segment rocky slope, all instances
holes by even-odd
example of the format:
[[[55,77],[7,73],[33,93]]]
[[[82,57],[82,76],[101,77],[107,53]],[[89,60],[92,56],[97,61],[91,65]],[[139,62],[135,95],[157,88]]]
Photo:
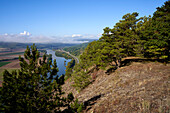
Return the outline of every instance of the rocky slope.
[[[133,112],[155,112],[153,113],[160,112],[170,112],[170,64],[166,65],[166,66],[160,63],[155,62],[143,63],[135,62],[131,64],[132,65],[122,67],[118,69],[114,72],[109,75],[105,74],[106,73],[102,70],[96,71],[92,73],[95,74],[96,78],[94,82],[84,89],[82,91],[78,92],[70,85],[74,83],[70,80],[67,80],[63,87],[63,89],[66,93],[73,92],[74,96],[84,103],[85,110],[82,112],[93,113],[99,113],[128,112],[126,113]]]

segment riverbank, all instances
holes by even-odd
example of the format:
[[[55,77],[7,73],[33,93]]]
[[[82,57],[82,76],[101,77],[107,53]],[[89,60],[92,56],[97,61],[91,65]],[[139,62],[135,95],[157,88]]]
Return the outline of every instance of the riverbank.
[[[56,50],[56,51],[65,53],[72,57],[76,62],[78,64],[79,63],[79,59],[75,56],[66,51],[65,51],[62,49],[58,50]]]
[[[51,50],[47,50],[47,54],[51,54],[52,56],[52,62],[53,62],[55,58],[56,60],[59,71],[57,74],[60,76],[63,74],[65,74],[66,67],[69,61],[70,63],[71,59],[66,59],[63,57],[58,57],[55,55],[55,51]]]

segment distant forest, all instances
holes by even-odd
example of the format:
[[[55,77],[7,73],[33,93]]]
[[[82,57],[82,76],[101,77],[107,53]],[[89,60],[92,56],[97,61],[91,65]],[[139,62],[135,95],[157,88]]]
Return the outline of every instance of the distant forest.
[[[56,43],[44,44],[36,43],[37,48],[40,49],[48,49],[46,48],[51,49],[58,49],[66,47],[74,46],[78,44],[72,44],[60,43]],[[27,46],[31,46],[33,44],[31,43],[21,43],[7,42],[0,42],[0,48],[6,48],[13,49],[26,48]]]
[[[63,50],[70,52],[70,54],[74,55],[75,56],[79,56],[82,52],[83,54],[83,52],[87,46],[88,44],[89,43],[85,43],[81,44],[69,47],[65,47]]]
[[[55,53],[56,56],[60,57],[64,57],[66,59],[72,59],[72,57],[66,53],[64,52],[58,51],[58,49]]]

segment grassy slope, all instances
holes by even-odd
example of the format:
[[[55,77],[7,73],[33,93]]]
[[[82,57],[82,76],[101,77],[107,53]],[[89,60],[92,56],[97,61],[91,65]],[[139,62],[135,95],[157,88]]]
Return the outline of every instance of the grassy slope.
[[[9,63],[12,63],[10,62],[0,62],[0,67],[1,67]]]
[[[106,75],[104,71],[100,70],[92,73],[93,77],[95,74],[96,78],[95,81],[79,93],[72,87],[71,88],[72,81],[71,83],[68,79],[62,89],[66,91],[66,94],[70,92],[74,92],[73,93],[79,100],[85,104],[86,108],[85,112],[90,112],[88,113],[95,112],[111,113],[114,112],[140,112],[168,112],[170,104],[169,92],[170,88],[169,83],[168,85],[170,78],[170,63],[166,66],[163,65],[163,64],[151,62],[149,63],[133,63],[129,66],[126,66],[119,69],[109,75]]]

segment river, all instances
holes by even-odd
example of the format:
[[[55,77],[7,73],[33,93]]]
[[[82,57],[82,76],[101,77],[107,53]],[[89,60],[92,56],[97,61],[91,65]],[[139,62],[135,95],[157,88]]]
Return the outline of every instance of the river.
[[[55,55],[55,51],[51,50],[46,50],[47,52],[47,54],[52,54],[52,62],[53,62],[55,58],[56,60],[59,71],[57,74],[57,75],[62,76],[60,75],[65,74],[66,67],[64,65],[64,61],[66,61],[66,66],[67,64],[67,63],[71,61],[71,59],[68,59],[68,60],[63,57],[58,57]]]

